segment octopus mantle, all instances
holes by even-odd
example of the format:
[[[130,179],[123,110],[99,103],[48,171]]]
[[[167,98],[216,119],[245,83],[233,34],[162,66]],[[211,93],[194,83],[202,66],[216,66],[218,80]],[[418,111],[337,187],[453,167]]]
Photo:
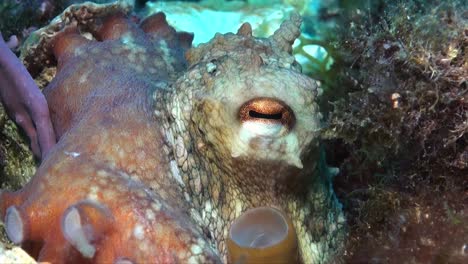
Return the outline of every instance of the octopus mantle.
[[[236,34],[218,34],[208,43],[189,50],[193,36],[184,32],[177,32],[167,24],[163,13],[150,16],[140,23],[137,18],[127,16],[128,8],[119,4],[98,5],[86,3],[70,7],[47,27],[36,32],[24,58],[30,72],[40,72],[46,67],[57,67],[55,77],[43,91],[48,102],[58,143],[44,159],[35,176],[25,187],[16,192],[2,191],[0,198],[0,213],[5,222],[7,234],[13,242],[19,244],[38,260],[56,263],[215,263],[227,261],[226,241],[231,222],[248,209],[265,206],[276,208],[288,216],[296,231],[301,263],[319,263],[332,261],[341,251],[344,234],[341,208],[332,191],[330,175],[321,161],[318,143],[320,116],[316,102],[319,91],[315,81],[300,73],[300,67],[291,54],[291,45],[299,34],[300,18],[294,15],[267,39],[253,38],[249,24],[244,24]]]

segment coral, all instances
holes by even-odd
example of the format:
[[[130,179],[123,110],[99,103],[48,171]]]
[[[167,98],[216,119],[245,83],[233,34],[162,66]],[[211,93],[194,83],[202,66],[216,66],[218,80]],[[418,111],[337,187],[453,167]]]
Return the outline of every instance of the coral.
[[[58,142],[46,157],[31,181],[18,192],[4,191],[0,194],[0,214],[5,218],[5,228],[9,238],[15,243],[21,243],[38,261],[61,262],[135,263],[146,262],[220,262],[227,259],[227,241],[231,223],[249,209],[264,207],[274,208],[290,221],[297,236],[297,245],[302,263],[334,262],[342,252],[345,234],[343,213],[331,187],[331,171],[326,167],[320,150],[318,137],[321,126],[321,115],[317,103],[320,91],[315,81],[302,74],[292,54],[292,44],[300,33],[301,19],[295,14],[268,38],[253,38],[250,24],[243,24],[236,33],[218,34],[209,42],[189,50],[193,36],[184,32],[177,32],[166,22],[164,13],[157,13],[138,23],[138,17],[129,17],[130,6],[118,2],[104,5],[88,3],[70,6],[48,26],[34,33],[24,47],[22,56],[29,70],[36,75],[51,67],[56,67],[56,74],[44,90]]]
[[[14,263],[33,264],[37,262],[33,259],[25,252],[20,248],[18,247],[14,247],[11,249],[7,249],[3,247],[4,246],[0,244],[0,262],[3,263]]]
[[[18,38],[20,42],[34,29],[49,22],[47,21],[62,11],[66,1],[36,0],[27,0],[23,1],[11,0],[5,0],[0,3],[0,31],[6,37],[14,35]]]
[[[351,223],[349,262],[357,262],[370,258],[383,261],[403,259],[417,263],[433,262],[446,253],[444,262],[456,262],[467,255],[459,250],[464,246],[459,237],[466,236],[466,230],[460,229],[459,235],[445,239],[438,239],[445,232],[455,234],[459,226],[450,221],[445,209],[452,211],[457,218],[466,220],[466,202],[468,139],[467,121],[468,115],[467,86],[468,66],[466,58],[467,36],[466,8],[461,1],[410,1],[404,2],[362,1],[355,6],[343,7],[343,32],[331,41],[340,53],[332,70],[341,74],[339,80],[325,89],[325,97],[334,99],[329,117],[329,125],[323,132],[323,136],[331,139],[327,147],[333,164],[341,168],[341,177],[336,177],[336,185]],[[424,220],[416,217],[422,210],[429,216]],[[384,215],[375,214],[378,207],[385,211]],[[423,234],[423,227],[432,232]],[[377,248],[373,246],[382,244],[386,246]]]
[[[84,0],[5,0],[0,2],[0,30],[5,38],[13,35],[16,40],[16,42],[21,43],[28,37],[31,32],[45,25],[54,17],[61,13],[65,8],[74,3],[85,2]],[[113,0],[95,0],[92,2],[101,3],[109,2]],[[130,2],[135,2],[132,0],[127,0]]]

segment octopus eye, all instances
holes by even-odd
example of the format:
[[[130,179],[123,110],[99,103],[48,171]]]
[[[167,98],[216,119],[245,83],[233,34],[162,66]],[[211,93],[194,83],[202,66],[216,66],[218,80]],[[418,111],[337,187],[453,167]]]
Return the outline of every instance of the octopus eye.
[[[250,100],[242,105],[239,111],[239,118],[242,123],[248,123],[263,124],[269,127],[280,127],[286,130],[286,131],[290,131],[293,127],[295,122],[295,118],[294,114],[292,110],[288,105],[281,101],[273,98],[261,97]]]

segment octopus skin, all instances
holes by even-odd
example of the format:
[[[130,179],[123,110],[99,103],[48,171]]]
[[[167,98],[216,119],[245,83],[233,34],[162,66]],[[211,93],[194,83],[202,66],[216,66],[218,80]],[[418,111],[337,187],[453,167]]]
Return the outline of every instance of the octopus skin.
[[[231,223],[250,208],[271,207],[286,213],[296,232],[301,263],[323,263],[335,261],[341,252],[344,239],[343,214],[331,188],[331,178],[321,158],[318,136],[321,116],[316,101],[320,91],[315,81],[304,75],[291,53],[291,45],[299,34],[300,16],[294,15],[269,38],[261,39],[252,36],[250,25],[244,24],[236,34],[217,34],[211,41],[196,48],[190,48],[193,35],[175,31],[166,21],[163,12],[153,15],[140,22],[127,14],[129,10],[118,3],[101,5],[87,3],[71,6],[49,26],[39,31],[37,43],[24,56],[28,69],[33,72],[45,67],[56,67],[56,75],[44,90],[58,142],[50,151],[29,183],[17,192],[3,191],[0,195],[0,214],[4,220],[8,236],[15,243],[19,244],[38,260],[59,263],[218,263],[227,262],[227,240]]]

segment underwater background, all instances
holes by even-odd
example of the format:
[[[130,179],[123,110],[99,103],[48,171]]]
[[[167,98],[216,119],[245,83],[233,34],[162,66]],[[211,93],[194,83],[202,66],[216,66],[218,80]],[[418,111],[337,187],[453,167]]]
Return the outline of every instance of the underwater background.
[[[324,92],[321,99],[321,109],[324,114],[322,136],[328,164],[340,170],[334,181],[334,189],[343,207],[348,225],[348,235],[344,263],[468,263],[468,50],[468,10],[466,1],[405,1],[281,0],[223,1],[219,0],[197,1],[135,1],[135,13],[143,17],[158,11],[165,11],[169,22],[177,29],[195,33],[194,45],[206,42],[217,32],[235,32],[242,22],[251,22],[255,36],[269,36],[294,9],[303,16],[303,33],[294,46],[294,53],[305,73],[319,81]],[[20,0],[1,0],[0,5],[0,31],[11,47],[19,54],[21,46],[32,31],[47,24],[71,4],[85,1]],[[19,131],[0,107],[0,188],[20,188],[34,174],[37,163],[30,152],[24,133]],[[9,243],[3,235],[2,243]]]

